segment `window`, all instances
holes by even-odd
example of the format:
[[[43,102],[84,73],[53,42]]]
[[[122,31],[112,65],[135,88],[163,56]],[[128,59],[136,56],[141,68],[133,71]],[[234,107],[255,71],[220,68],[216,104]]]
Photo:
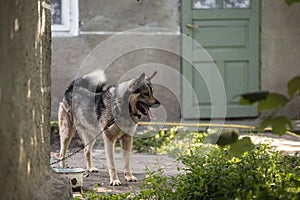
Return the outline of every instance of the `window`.
[[[78,0],[51,0],[51,5],[50,3],[51,11],[51,22],[52,36],[77,36],[79,31],[78,12]]]
[[[233,8],[250,8],[250,0],[193,0],[193,8],[196,9],[219,9],[226,8],[224,9]]]

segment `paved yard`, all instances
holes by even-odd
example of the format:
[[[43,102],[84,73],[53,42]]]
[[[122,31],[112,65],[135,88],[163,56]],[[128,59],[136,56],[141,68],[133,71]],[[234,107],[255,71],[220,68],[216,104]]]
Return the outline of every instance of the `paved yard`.
[[[288,154],[293,154],[297,152],[298,152],[300,156],[300,135],[292,134],[286,134],[280,137],[280,136],[275,134],[269,133],[265,133],[263,134],[259,134],[251,136],[250,136],[252,141],[255,143],[264,142],[270,142],[272,147],[273,145],[277,150],[282,151]]]
[[[144,179],[146,175],[146,167],[151,170],[155,170],[159,167],[163,167],[167,176],[177,174],[177,169],[178,163],[173,159],[166,156],[153,155],[139,154],[133,153],[131,157],[131,162],[132,170],[134,174],[139,180],[138,182],[125,182],[123,172],[123,167],[122,154],[120,149],[117,150],[115,155],[116,159],[116,165],[118,169],[118,175],[123,186],[109,186],[109,178],[108,171],[106,165],[106,161],[105,154],[103,149],[95,149],[93,152],[93,158],[94,166],[99,169],[99,173],[91,173],[86,177],[84,179],[84,189],[95,189],[95,185],[96,183],[100,186],[97,188],[99,192],[125,192],[130,190],[134,190],[139,191],[140,181]],[[69,167],[75,167],[86,168],[85,163],[84,157],[82,152],[81,152],[68,159],[67,163]],[[51,161],[56,161],[52,158],[57,157],[57,152],[51,152],[52,157]],[[52,167],[58,166],[57,164]]]

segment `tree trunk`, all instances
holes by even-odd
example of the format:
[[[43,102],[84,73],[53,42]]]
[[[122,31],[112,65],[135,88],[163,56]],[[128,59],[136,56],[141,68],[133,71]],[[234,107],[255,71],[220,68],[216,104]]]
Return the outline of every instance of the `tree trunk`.
[[[1,160],[0,185],[0,199],[71,199],[71,193],[70,186],[66,180],[60,179],[54,174],[49,165],[50,149],[49,119],[50,115],[50,82],[51,48],[50,11],[42,0],[32,1],[8,0],[10,1],[0,0],[0,7],[0,95],[0,156]]]

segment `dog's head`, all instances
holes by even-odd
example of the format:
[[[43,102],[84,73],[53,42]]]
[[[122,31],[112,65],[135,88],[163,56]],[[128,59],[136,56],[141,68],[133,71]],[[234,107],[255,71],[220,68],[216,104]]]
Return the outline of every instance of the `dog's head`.
[[[151,79],[155,76],[157,72],[154,72],[150,77],[146,77],[144,73],[140,75],[140,77],[136,79],[132,80],[132,81],[130,85],[130,90],[132,91],[132,95],[130,97],[129,101],[130,107],[130,111],[132,116],[137,116],[140,118],[141,114],[145,116],[149,119],[155,119],[155,118],[152,114],[150,108],[155,108],[160,106],[160,102],[153,96],[153,87],[151,83]]]

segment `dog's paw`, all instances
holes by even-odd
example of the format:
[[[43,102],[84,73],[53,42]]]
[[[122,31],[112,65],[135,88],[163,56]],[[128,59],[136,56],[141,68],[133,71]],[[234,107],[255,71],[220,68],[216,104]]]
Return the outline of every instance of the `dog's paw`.
[[[114,181],[110,181],[110,185],[113,186],[120,186],[121,184],[122,183],[118,180],[112,180]]]
[[[92,168],[88,168],[88,172],[95,173],[99,172],[99,169],[98,169],[94,167],[90,167]]]
[[[135,182],[139,180],[134,176],[132,175],[125,175],[125,180],[129,182]]]

